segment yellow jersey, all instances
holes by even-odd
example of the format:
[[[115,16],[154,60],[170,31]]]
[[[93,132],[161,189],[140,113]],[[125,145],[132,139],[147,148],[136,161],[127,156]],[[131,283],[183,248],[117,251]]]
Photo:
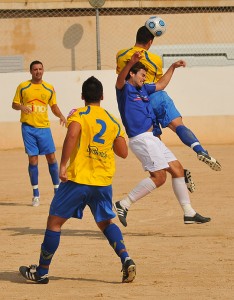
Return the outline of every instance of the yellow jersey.
[[[163,69],[162,71],[163,64],[162,60],[160,56],[147,51],[143,48],[134,46],[134,47],[127,49],[123,49],[117,52],[116,59],[116,73],[119,74],[126,64],[130,59],[134,53],[138,51],[142,51],[143,56],[140,61],[146,66],[148,70],[146,75],[146,79],[145,83],[149,83],[156,82],[161,78],[163,74]]]
[[[50,124],[48,114],[48,104],[51,108],[56,102],[56,94],[54,89],[52,85],[44,81],[40,84],[34,84],[29,80],[21,83],[17,88],[15,96],[13,102],[27,106],[31,108],[32,112],[33,113],[27,114],[21,111],[21,116],[20,121],[27,124],[37,128],[46,128],[50,127]]]
[[[72,111],[67,118],[67,127],[72,122],[78,122],[81,126],[81,134],[77,146],[73,151],[67,171],[68,179],[74,182],[82,184],[98,186],[107,186],[111,184],[113,176],[115,172],[115,161],[113,147],[114,140],[119,136],[124,137],[124,133],[118,121],[114,117],[101,107],[92,105],[90,106],[86,106]]]

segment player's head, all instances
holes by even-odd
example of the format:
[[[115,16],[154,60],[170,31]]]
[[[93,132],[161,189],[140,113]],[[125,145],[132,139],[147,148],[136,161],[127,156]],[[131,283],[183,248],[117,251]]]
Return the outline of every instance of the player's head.
[[[131,74],[135,74],[136,75],[140,70],[144,70],[145,72],[145,74],[148,70],[146,66],[142,63],[140,61],[136,63],[131,67],[131,69],[129,71],[128,76],[127,74],[126,80],[130,79],[131,75]]]
[[[154,38],[154,35],[144,26],[143,26],[139,28],[136,35],[136,43],[139,44],[145,45],[146,44],[150,42],[148,41],[152,41],[151,43],[153,42]]]
[[[84,102],[91,103],[96,103],[101,102],[99,101],[103,99],[103,87],[101,82],[93,76],[91,76],[85,81],[84,82],[82,86],[82,99],[86,101]]]
[[[32,70],[34,65],[41,65],[43,69],[43,63],[40,61],[36,60],[32,62],[31,61],[30,68],[30,72]]]
[[[44,71],[44,68],[42,62],[41,62],[37,60],[32,62],[31,61],[30,68],[30,72],[32,76],[32,82],[36,84],[42,83],[42,79]]]

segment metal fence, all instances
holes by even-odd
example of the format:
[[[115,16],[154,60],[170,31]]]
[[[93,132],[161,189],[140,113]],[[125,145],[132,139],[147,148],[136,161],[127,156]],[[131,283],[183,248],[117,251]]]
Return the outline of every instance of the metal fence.
[[[152,15],[158,15],[163,18],[167,25],[167,30],[165,34],[154,41],[151,51],[162,55],[166,67],[177,58],[182,57],[188,61],[188,67],[196,65],[234,65],[234,6],[180,7],[113,7],[114,1],[112,7],[102,7],[97,10],[90,5],[83,8],[77,8],[75,1],[74,7],[64,8],[49,8],[45,6],[38,9],[25,8],[18,9],[19,3],[11,1],[10,9],[0,9],[0,72],[11,72],[28,71],[30,61],[37,59],[43,61],[46,71],[62,71],[104,69],[115,69],[115,57],[117,50],[134,46],[137,29]],[[70,1],[70,7],[73,1]]]

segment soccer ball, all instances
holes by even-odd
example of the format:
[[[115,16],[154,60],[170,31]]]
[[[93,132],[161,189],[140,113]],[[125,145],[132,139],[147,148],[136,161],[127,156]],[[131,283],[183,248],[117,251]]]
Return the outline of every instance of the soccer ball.
[[[150,32],[156,37],[158,37],[162,35],[166,32],[166,24],[163,20],[163,19],[157,16],[151,16],[145,23],[145,25]]]

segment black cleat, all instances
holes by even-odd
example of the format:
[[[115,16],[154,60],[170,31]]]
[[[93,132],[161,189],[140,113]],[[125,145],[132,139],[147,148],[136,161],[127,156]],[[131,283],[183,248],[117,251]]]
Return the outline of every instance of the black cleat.
[[[122,282],[125,283],[131,282],[135,279],[136,273],[136,266],[132,259],[130,258],[126,258],[125,261],[122,266],[123,275]]]
[[[184,217],[184,224],[195,224],[195,223],[199,224],[209,222],[211,221],[211,218],[207,217],[204,217],[200,215],[197,212],[193,217],[185,216]]]
[[[117,202],[113,204],[116,211],[119,219],[122,224],[122,225],[126,227],[127,226],[127,222],[126,219],[128,210],[123,208],[120,203],[120,201],[117,201]]]
[[[192,178],[191,173],[189,170],[185,169],[184,170],[184,176],[186,185],[188,190],[192,193],[195,191],[195,184]]]
[[[29,267],[23,266],[20,267],[19,270],[22,276],[28,280],[33,281],[39,284],[47,284],[49,281],[48,274],[43,275],[45,276],[40,276],[36,270],[37,266],[38,265],[30,265]]]
[[[217,171],[221,171],[221,167],[222,168],[219,162],[214,158],[208,155],[208,153],[202,152],[198,152],[197,154],[197,158],[201,161],[202,161],[208,165],[211,169]]]

